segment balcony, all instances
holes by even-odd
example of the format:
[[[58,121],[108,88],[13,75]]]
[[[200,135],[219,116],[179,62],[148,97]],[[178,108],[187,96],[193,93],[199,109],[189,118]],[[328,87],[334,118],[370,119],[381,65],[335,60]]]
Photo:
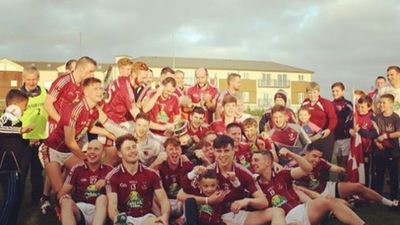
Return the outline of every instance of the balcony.
[[[266,80],[260,79],[262,80],[258,80],[258,87],[261,88],[290,88],[290,81],[286,80],[279,80],[275,79],[271,80]]]

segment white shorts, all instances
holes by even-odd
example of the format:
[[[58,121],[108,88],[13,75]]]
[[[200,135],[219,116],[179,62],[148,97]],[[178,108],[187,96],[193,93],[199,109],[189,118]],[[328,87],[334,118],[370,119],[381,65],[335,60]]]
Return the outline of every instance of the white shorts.
[[[52,162],[56,162],[60,164],[60,166],[63,166],[68,159],[73,156],[73,153],[69,152],[70,153],[60,152],[58,151],[49,147],[44,144],[42,144],[39,148],[39,158],[44,168],[45,166],[45,164]]]
[[[321,196],[325,197],[329,197],[336,198],[336,187],[337,183],[332,181],[328,181],[326,184],[326,186],[324,190],[321,194]]]
[[[350,138],[345,139],[337,140],[334,142],[333,155],[338,156],[348,156],[349,154],[351,141]]]
[[[86,225],[91,225],[93,222],[94,217],[95,213],[95,205],[87,203],[81,202],[76,203],[77,206],[80,210],[84,218],[85,222]]]
[[[156,217],[154,214],[149,213],[141,217],[136,217],[128,216],[127,218],[127,222],[129,222],[135,225],[142,225],[145,221],[147,219],[151,217],[157,218]]]
[[[234,223],[236,225],[244,225],[244,224],[249,212],[248,211],[240,210],[239,213],[235,214],[231,212],[222,215],[223,222],[224,221],[226,221]]]
[[[297,206],[289,211],[285,218],[287,224],[291,223],[298,222],[303,225],[311,225],[310,220],[309,222],[307,207],[306,203],[305,203]]]

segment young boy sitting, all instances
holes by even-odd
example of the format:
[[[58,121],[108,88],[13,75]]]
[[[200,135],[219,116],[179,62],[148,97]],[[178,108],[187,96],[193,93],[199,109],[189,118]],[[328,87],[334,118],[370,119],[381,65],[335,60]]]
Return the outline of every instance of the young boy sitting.
[[[222,215],[223,211],[222,204],[211,204],[206,200],[206,204],[196,204],[195,199],[190,198],[185,201],[185,205],[186,211],[185,210],[186,225],[190,225],[194,224],[201,225],[227,225],[222,220]],[[206,170],[203,174],[198,177],[200,193],[197,193],[204,197],[209,197],[218,191],[218,181],[216,172],[213,170]]]
[[[308,107],[304,106],[302,106],[298,111],[299,125],[302,126],[303,129],[309,137],[312,142],[313,142],[321,138],[322,136],[321,134],[322,130],[321,128],[312,122],[310,121],[311,115],[309,110]]]

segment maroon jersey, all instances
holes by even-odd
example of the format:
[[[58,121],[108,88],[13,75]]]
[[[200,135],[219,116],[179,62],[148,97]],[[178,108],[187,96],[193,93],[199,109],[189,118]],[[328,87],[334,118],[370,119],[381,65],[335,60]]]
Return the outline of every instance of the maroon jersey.
[[[311,115],[310,121],[312,122],[323,129],[329,129],[333,133],[337,123],[337,118],[335,110],[335,108],[332,103],[328,100],[321,97],[319,97],[318,101],[314,104],[308,99],[305,100],[302,105],[308,107],[309,110]]]
[[[181,188],[181,179],[188,173],[193,169],[193,164],[190,162],[184,162],[180,161],[178,166],[175,170],[169,167],[167,160],[160,165],[159,170],[159,174],[162,180],[163,187],[167,194],[169,199],[176,199],[176,196],[178,192]]]
[[[372,148],[372,140],[378,137],[378,129],[377,125],[373,120],[372,112],[369,112],[369,113],[365,115],[360,115],[358,112],[356,115],[355,120],[360,129],[359,129],[358,133],[360,134],[362,142],[361,141],[363,151],[366,152],[370,152]]]
[[[67,106],[73,103],[77,102],[81,100],[83,96],[83,90],[80,84],[76,82],[72,74],[66,74],[59,77],[53,82],[51,86],[48,94],[56,99],[53,105],[58,114],[61,116]],[[52,124],[57,124],[54,120],[49,117],[49,122]]]
[[[149,213],[152,213],[152,207],[154,191],[162,188],[161,185],[161,180],[155,171],[150,169],[139,163],[137,172],[133,175],[132,175],[126,170],[122,164],[113,169],[106,177],[106,189],[107,193],[116,193],[118,196],[118,211],[127,213],[128,216],[137,217],[141,217]]]
[[[223,105],[222,104],[223,100],[226,95],[229,95],[235,97],[229,90],[230,89],[226,89],[218,95],[217,100],[217,104]]]
[[[204,135],[208,132],[208,128],[204,126],[200,126],[197,131],[194,131],[191,126],[189,122],[188,124],[188,127],[187,132],[189,136],[193,138],[195,136],[196,136],[201,140],[206,136]]]
[[[223,190],[230,191],[226,196],[224,202],[224,213],[230,212],[230,206],[234,201],[242,199],[248,196],[248,194],[252,194],[258,190],[255,182],[250,171],[244,167],[239,164],[235,163],[234,162],[232,170],[236,175],[240,182],[240,186],[236,188],[234,187],[228,178],[223,176],[216,162],[208,167],[210,169],[214,169],[217,174],[217,178],[219,182],[219,187]]]
[[[281,148],[286,148],[291,151],[299,155],[302,155],[306,146],[312,142],[309,137],[300,125],[288,123],[285,128],[274,128],[268,132],[268,135],[271,139],[272,144],[273,142],[278,154]],[[286,164],[285,159],[281,163]]]
[[[323,192],[326,186],[326,180],[320,175],[325,172],[329,172],[329,171],[331,167],[324,159],[320,159],[318,163],[308,175],[301,178],[296,181],[296,183],[309,189],[321,193]]]
[[[243,166],[248,169],[250,168],[250,165],[252,156],[251,145],[245,142],[241,142],[238,149],[235,153],[236,161]]]
[[[70,171],[65,181],[66,184],[72,185],[75,189],[74,198],[76,202],[84,202],[92,204],[95,204],[97,197],[102,194],[105,194],[105,189],[97,190],[95,185],[99,180],[104,179],[106,176],[113,168],[107,165],[102,164],[99,168],[95,171],[90,170],[88,166],[84,163],[81,163],[74,166]]]
[[[204,95],[207,94],[211,95],[211,97],[212,101],[216,101],[216,100],[218,96],[218,89],[215,87],[209,84],[202,88],[198,85],[196,84],[188,89],[187,94],[190,98],[193,103],[195,104],[199,104],[202,100]],[[212,122],[213,120],[213,113],[214,111],[210,109],[205,110],[205,120],[208,124]]]
[[[142,87],[141,94],[139,95],[135,95],[135,89],[131,85],[129,77],[121,76],[112,82],[112,83],[107,89],[107,99],[105,100],[104,111],[108,117],[116,123],[120,123],[125,122],[132,119],[130,112],[135,103],[141,101],[144,96],[146,87]]]
[[[202,225],[203,224],[217,224],[222,223],[223,205],[221,204],[200,204],[202,205],[198,205],[198,218]],[[206,196],[202,195],[200,195],[204,197]]]
[[[67,126],[75,129],[75,139],[78,143],[84,136],[96,123],[98,119],[99,115],[97,108],[90,109],[84,97],[79,103],[68,105],[61,116],[61,118],[57,125],[55,129],[46,140],[44,143],[47,146],[60,152],[70,153],[70,151],[65,142],[64,126]]]
[[[149,113],[150,120],[155,123],[161,124],[165,124],[174,122],[174,117],[181,114],[180,113],[179,100],[177,96],[174,94],[165,99],[161,96],[158,98],[155,104]],[[163,134],[162,130],[161,132],[157,130],[152,130],[152,132],[160,135],[164,135]],[[149,94],[150,97],[154,95],[156,93],[154,92],[153,92]]]
[[[293,178],[291,177],[290,170],[283,170],[276,174],[276,173],[272,172],[272,176],[270,181],[266,182],[261,182],[260,178],[258,179],[258,183],[272,207],[277,207],[281,208],[285,211],[286,215],[290,210],[294,208],[301,203],[298,196],[293,189]]]

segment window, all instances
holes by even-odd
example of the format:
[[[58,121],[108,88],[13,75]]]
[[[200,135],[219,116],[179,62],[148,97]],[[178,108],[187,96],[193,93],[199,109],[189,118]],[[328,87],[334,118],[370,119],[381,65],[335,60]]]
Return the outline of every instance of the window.
[[[47,64],[46,66],[47,68],[51,68],[51,64]]]
[[[10,87],[17,87],[18,83],[17,80],[11,80],[10,83]]]
[[[278,74],[278,78],[276,87],[277,86],[280,87],[284,87],[288,86],[287,75],[285,74]]]
[[[298,76],[298,80],[300,81],[304,81],[304,76],[305,75],[301,74],[299,75]]]
[[[259,82],[259,87],[266,87],[271,86],[271,74],[262,73],[262,78]]]
[[[304,100],[304,93],[298,93],[298,103],[301,104]]]
[[[241,92],[241,98],[242,102],[246,103],[250,102],[250,93],[248,92]]]

